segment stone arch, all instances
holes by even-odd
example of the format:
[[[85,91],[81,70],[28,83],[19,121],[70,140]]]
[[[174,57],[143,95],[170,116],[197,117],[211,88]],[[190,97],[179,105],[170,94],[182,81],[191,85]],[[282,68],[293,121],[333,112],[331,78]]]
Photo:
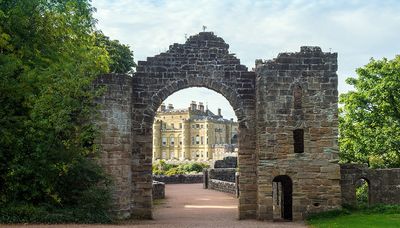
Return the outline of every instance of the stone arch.
[[[138,62],[137,71],[132,78],[132,194],[131,198],[132,202],[131,215],[148,218],[152,217],[151,183],[152,179],[151,169],[152,161],[152,144],[150,140],[152,135],[152,126],[157,109],[168,96],[177,91],[192,87],[204,87],[212,90],[224,96],[233,108],[239,122],[239,153],[238,157],[241,174],[239,185],[241,192],[239,200],[239,218],[255,218],[257,205],[256,183],[257,179],[255,170],[256,162],[256,146],[255,113],[256,109],[255,86],[255,73],[248,71],[246,66],[240,64],[240,60],[228,51],[229,45],[225,43],[223,39],[216,36],[211,32],[203,32],[189,38],[185,44],[174,44],[165,52]]]
[[[367,205],[370,205],[371,195],[371,183],[369,179],[363,176],[361,176],[354,180],[354,192],[357,205],[362,202],[359,202],[365,200],[363,199],[359,199],[357,195],[357,189],[359,188],[363,188],[363,186],[361,185],[367,184],[367,197],[366,201]],[[362,203],[364,203],[363,201]]]

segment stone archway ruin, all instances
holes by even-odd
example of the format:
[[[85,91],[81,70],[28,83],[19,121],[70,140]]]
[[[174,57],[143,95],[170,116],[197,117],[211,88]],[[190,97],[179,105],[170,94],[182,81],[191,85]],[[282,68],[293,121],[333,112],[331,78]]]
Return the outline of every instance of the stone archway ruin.
[[[122,217],[132,216],[146,218],[152,218],[152,175],[151,171],[152,157],[152,124],[157,109],[163,100],[176,91],[190,87],[205,87],[220,93],[230,102],[238,118],[240,133],[238,139],[239,148],[238,163],[240,178],[239,218],[273,219],[272,184],[274,176],[284,175],[291,176],[293,183],[293,220],[300,220],[308,213],[340,207],[341,200],[339,183],[340,171],[337,161],[337,53],[323,53],[319,47],[302,47],[300,52],[279,54],[277,58],[271,61],[257,61],[255,71],[250,71],[232,54],[228,52],[229,45],[211,32],[202,32],[191,37],[183,44],[174,44],[165,52],[138,62],[137,72],[133,76],[113,74],[100,76],[94,85],[105,85],[108,91],[97,100],[101,105],[99,126],[102,134],[99,141],[103,149],[101,163],[114,179],[114,210]],[[303,152],[294,154],[294,140],[293,131],[302,129]],[[294,100],[302,105],[295,105]]]

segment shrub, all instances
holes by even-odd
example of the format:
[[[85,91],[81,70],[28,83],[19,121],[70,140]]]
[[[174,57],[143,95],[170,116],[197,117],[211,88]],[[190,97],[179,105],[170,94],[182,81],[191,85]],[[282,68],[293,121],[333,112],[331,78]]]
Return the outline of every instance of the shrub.
[[[155,175],[166,175],[168,176],[182,174],[194,174],[202,172],[204,168],[208,168],[209,166],[208,164],[200,162],[193,162],[178,164],[180,165],[174,164],[169,164],[165,161],[163,160],[159,160],[161,161],[154,162],[152,168],[154,176]]]

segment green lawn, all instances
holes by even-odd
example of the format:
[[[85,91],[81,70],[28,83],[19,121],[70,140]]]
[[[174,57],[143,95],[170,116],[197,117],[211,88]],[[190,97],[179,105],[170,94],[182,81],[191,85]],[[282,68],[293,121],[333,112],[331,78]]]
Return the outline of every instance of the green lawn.
[[[400,213],[394,214],[378,213],[352,212],[351,214],[345,215],[340,215],[336,217],[328,217],[312,218],[307,221],[310,226],[315,228],[319,227],[324,228],[334,228],[338,227],[343,228],[350,227],[348,228],[369,227],[373,228],[377,227],[388,228],[394,227],[399,228],[400,226]]]

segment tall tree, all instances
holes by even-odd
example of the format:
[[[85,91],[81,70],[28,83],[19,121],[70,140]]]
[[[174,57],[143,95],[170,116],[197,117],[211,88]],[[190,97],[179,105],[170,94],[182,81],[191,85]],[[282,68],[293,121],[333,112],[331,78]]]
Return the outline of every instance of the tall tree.
[[[133,53],[130,49],[128,45],[121,44],[118,40],[110,40],[110,38],[104,35],[100,30],[95,33],[96,39],[96,44],[101,47],[104,47],[107,52],[108,52],[110,59],[109,71],[112,73],[132,73],[133,69],[136,65],[133,58]]]
[[[354,86],[355,90],[341,95],[340,100],[343,105],[340,109],[339,125],[340,131],[339,136],[341,161],[348,162],[368,163],[372,167],[400,167],[400,56],[396,56],[393,60],[389,60],[385,58],[381,60],[372,60],[365,66],[357,69],[358,78],[347,78],[347,83]]]
[[[91,121],[96,110],[92,101],[96,94],[91,88],[91,83],[97,75],[108,72],[109,57],[106,51],[95,43],[93,9],[87,0],[0,0],[0,147],[0,203],[16,201],[38,204],[42,203],[61,204],[72,203],[83,199],[79,196],[83,191],[95,186],[103,179],[101,174],[88,169],[92,165],[82,166],[89,162],[86,158],[94,155],[97,149],[93,143],[96,130]],[[77,174],[83,175],[80,177],[70,177]]]

